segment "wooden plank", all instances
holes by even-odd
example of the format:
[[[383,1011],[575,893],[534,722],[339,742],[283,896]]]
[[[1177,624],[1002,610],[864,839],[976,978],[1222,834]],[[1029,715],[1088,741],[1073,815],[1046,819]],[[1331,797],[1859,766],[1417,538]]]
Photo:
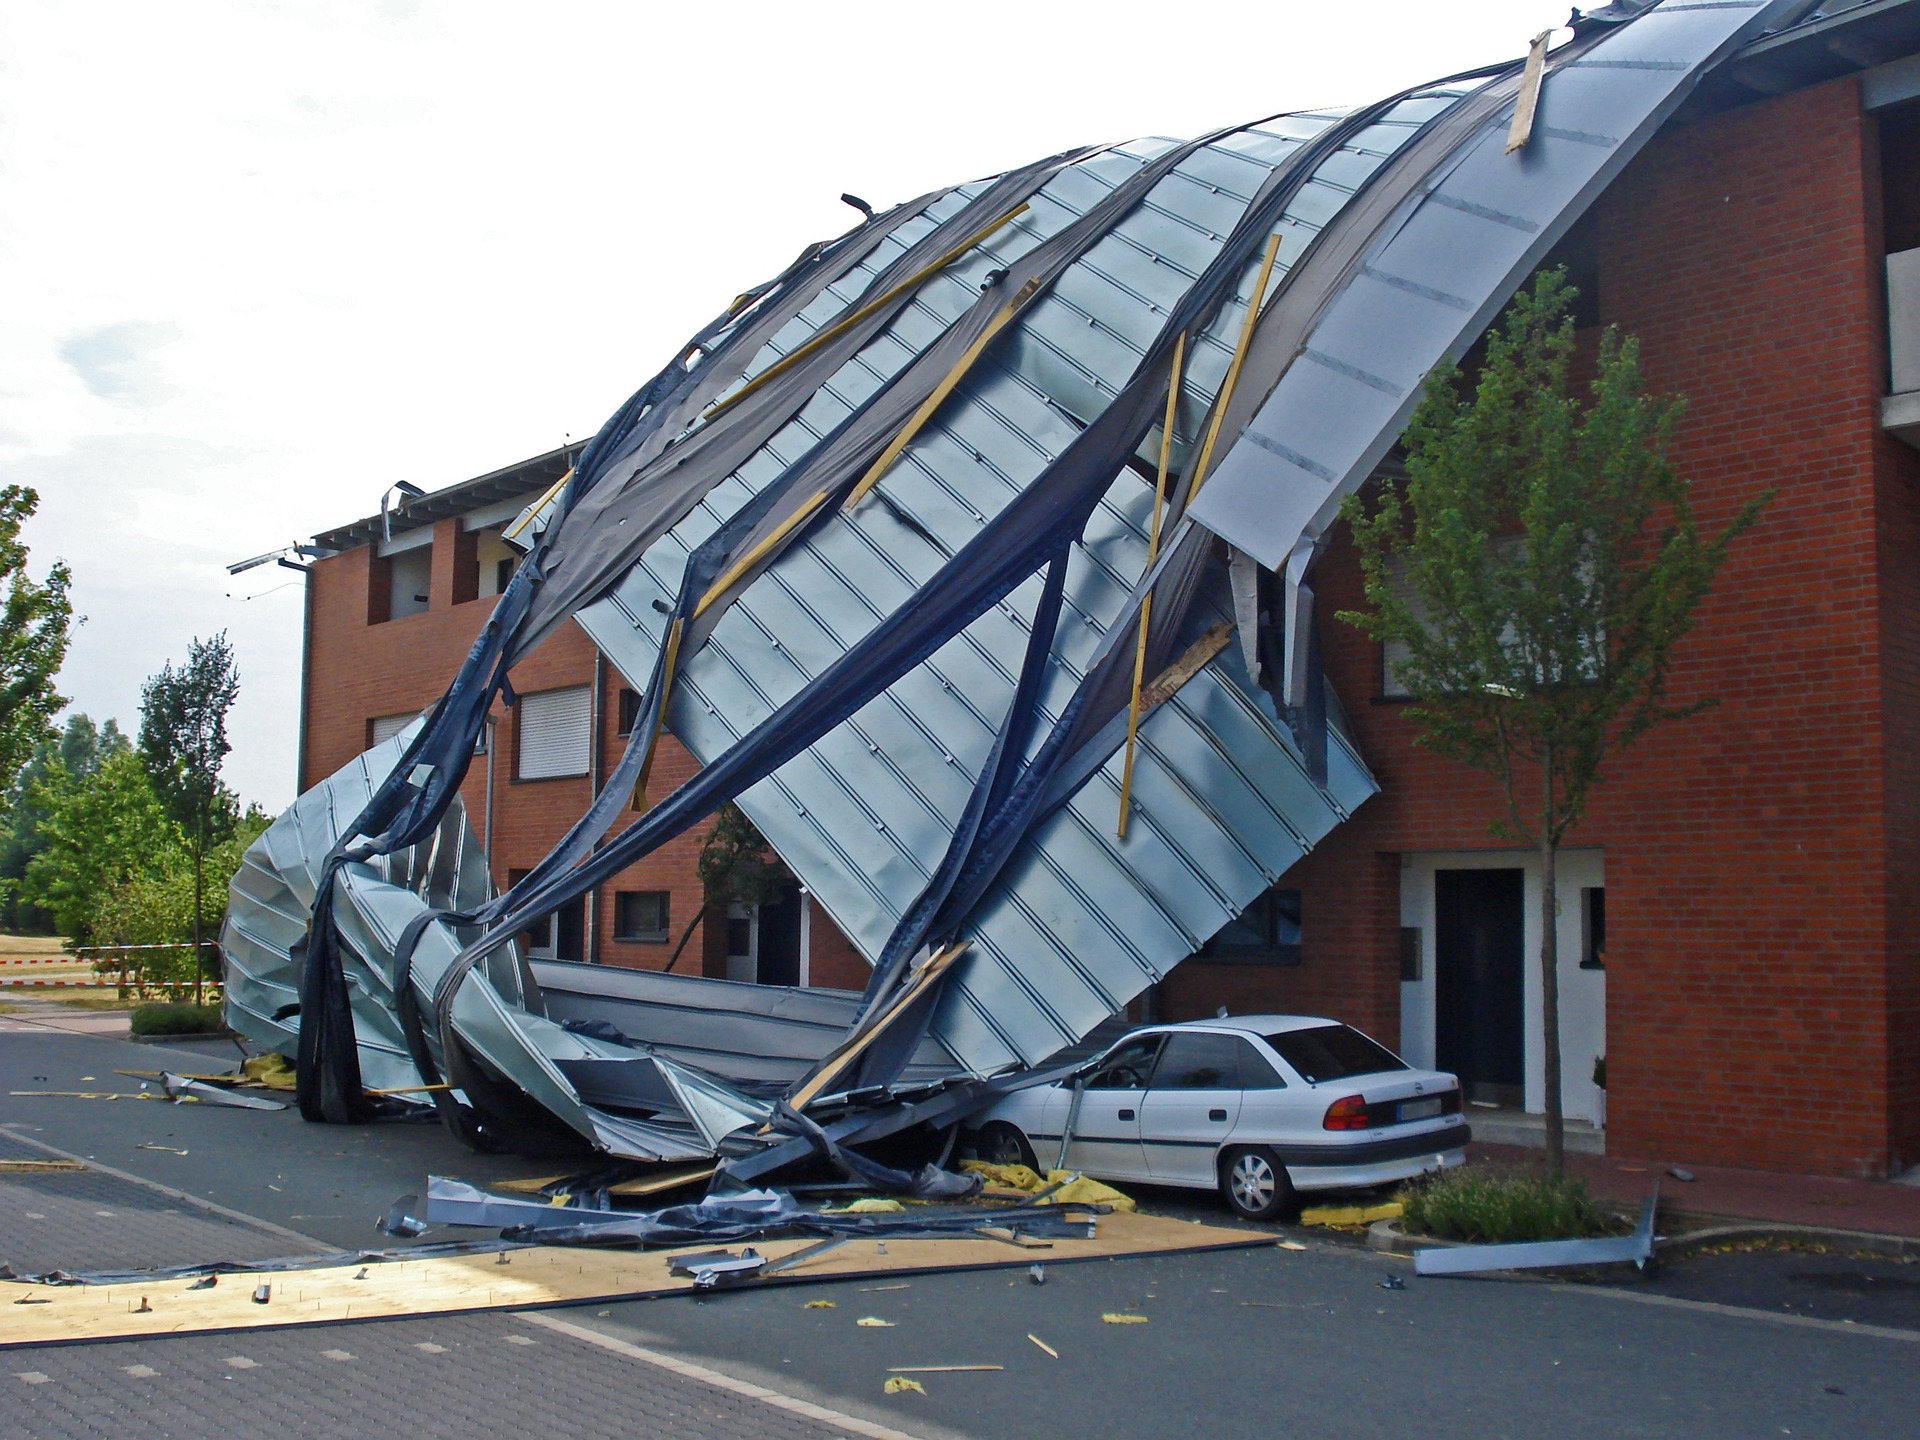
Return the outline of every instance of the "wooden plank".
[[[1505,149],[1508,154],[1525,146],[1530,139],[1544,77],[1544,65],[1547,47],[1552,31],[1544,30],[1531,39]]]
[[[100,1286],[52,1286],[0,1281],[0,1348],[270,1328],[342,1321],[554,1306],[694,1293],[692,1279],[669,1274],[670,1250],[635,1253],[592,1248],[532,1247],[503,1253],[507,1263],[490,1254],[336,1265],[295,1271],[223,1273],[214,1287],[195,1291],[193,1278],[176,1277]],[[855,1239],[792,1275],[767,1282],[779,1284],[947,1270],[1029,1265],[1031,1259],[991,1239]],[[1271,1244],[1269,1234],[1198,1225],[1169,1218],[1117,1213],[1099,1218],[1096,1238],[1055,1239],[1048,1263]],[[747,1242],[776,1262],[817,1242],[805,1238]],[[256,1305],[251,1296],[261,1283],[271,1287],[269,1302]]]
[[[795,1110],[802,1110],[823,1092],[827,1086],[907,1009],[909,1005],[967,949],[970,942],[962,940],[931,956],[911,980],[906,988],[899,992],[879,1019],[859,1034],[842,1043],[799,1088],[790,1095],[789,1102]]]
[[[1143,694],[1142,713],[1150,711],[1170,698],[1225,648],[1231,637],[1232,625],[1221,621],[1206,632],[1166,669],[1152,681]]]

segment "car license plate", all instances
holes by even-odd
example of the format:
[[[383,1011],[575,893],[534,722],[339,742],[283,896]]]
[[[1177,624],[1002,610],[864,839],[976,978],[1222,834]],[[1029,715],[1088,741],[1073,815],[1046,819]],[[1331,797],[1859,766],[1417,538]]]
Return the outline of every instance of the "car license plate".
[[[1441,1113],[1441,1100],[1437,1097],[1400,1102],[1397,1113],[1399,1121],[1406,1122],[1435,1117]]]

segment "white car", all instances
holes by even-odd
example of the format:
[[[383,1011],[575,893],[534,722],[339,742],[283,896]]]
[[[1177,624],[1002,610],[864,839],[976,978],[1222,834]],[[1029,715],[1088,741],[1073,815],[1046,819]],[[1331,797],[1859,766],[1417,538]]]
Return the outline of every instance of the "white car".
[[[1460,1164],[1470,1136],[1455,1075],[1415,1069],[1357,1030],[1327,1018],[1263,1015],[1149,1026],[1134,1031],[1060,1080],[1014,1092],[970,1120],[983,1159],[1054,1169],[1060,1162],[1061,1136],[1071,1128],[1063,1166],[1102,1179],[1219,1190],[1232,1209],[1248,1218],[1269,1219],[1288,1207],[1295,1192],[1373,1186]]]

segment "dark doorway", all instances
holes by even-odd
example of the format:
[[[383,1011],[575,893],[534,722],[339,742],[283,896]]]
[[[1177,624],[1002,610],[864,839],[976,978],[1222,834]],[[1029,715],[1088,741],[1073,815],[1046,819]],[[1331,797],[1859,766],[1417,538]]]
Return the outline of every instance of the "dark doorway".
[[[1435,874],[1436,1048],[1438,1067],[1459,1075],[1466,1098],[1519,1107],[1524,1097],[1523,973],[1524,959],[1524,872],[1517,869],[1440,870]]]
[[[798,886],[788,886],[776,902],[762,904],[759,908],[759,938],[757,977],[759,983],[767,985],[795,986],[799,984],[801,899]]]

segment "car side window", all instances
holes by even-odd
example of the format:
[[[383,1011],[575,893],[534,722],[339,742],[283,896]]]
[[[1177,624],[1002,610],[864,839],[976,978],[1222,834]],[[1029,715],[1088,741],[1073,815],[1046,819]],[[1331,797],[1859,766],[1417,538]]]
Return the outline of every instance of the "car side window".
[[[1162,1036],[1155,1035],[1128,1042],[1120,1046],[1086,1080],[1087,1089],[1143,1089],[1153,1068],[1153,1062],[1162,1042]]]
[[[1255,1048],[1249,1040],[1236,1039],[1239,1068],[1240,1087],[1244,1090],[1286,1089],[1285,1082],[1271,1062]]]
[[[1150,1085],[1154,1090],[1239,1089],[1239,1042],[1233,1036],[1201,1033],[1176,1033],[1169,1036]]]

